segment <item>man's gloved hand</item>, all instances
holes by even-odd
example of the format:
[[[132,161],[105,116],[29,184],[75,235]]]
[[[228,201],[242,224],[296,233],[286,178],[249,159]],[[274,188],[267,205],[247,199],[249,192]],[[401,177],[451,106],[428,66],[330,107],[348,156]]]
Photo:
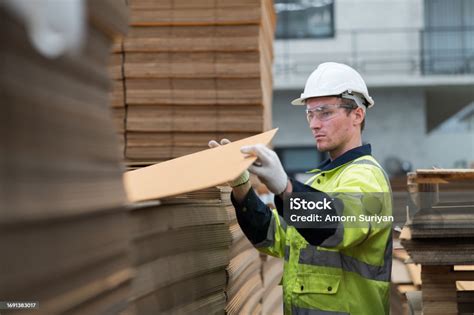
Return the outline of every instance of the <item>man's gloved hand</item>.
[[[257,157],[258,158],[257,162],[250,166],[248,170],[252,173],[258,176],[261,182],[265,184],[271,192],[278,196],[286,190],[288,181],[288,177],[276,153],[262,144],[258,144],[256,145],[241,147],[241,152],[245,154],[249,154]]]
[[[232,188],[243,185],[249,181],[250,175],[248,171],[246,169],[240,176],[233,180],[229,182],[228,181],[228,185],[232,187]],[[209,141],[208,146],[211,148],[220,147],[218,146],[225,145],[231,143],[231,141],[227,139],[222,139],[219,144],[217,141],[213,140]]]

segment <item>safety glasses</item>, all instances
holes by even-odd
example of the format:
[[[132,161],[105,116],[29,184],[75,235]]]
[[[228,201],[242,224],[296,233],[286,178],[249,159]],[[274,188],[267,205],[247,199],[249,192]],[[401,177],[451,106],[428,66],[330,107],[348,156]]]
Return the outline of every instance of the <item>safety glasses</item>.
[[[356,106],[350,105],[341,104],[339,105],[323,105],[313,109],[306,109],[306,115],[308,123],[312,121],[315,118],[320,121],[327,121],[332,119],[337,116],[339,108],[354,109],[356,108]]]

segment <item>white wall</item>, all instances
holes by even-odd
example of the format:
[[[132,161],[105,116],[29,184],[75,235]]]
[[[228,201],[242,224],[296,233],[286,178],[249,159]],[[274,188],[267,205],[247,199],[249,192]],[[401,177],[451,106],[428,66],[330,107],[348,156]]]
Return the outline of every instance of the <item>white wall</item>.
[[[337,0],[335,3],[337,29],[341,30],[364,29],[395,28],[423,28],[423,0]]]
[[[426,137],[424,144],[425,147],[429,147],[431,148],[428,152],[424,152],[422,156],[425,166],[435,166],[443,168],[452,168],[457,161],[466,161],[466,167],[474,167],[474,131],[471,131],[467,133],[445,133],[439,134],[435,133]]]
[[[418,74],[420,69],[413,69],[413,65],[417,64],[419,59],[420,39],[418,30],[423,29],[423,0],[337,0],[335,4],[335,37],[330,39],[311,39],[277,40],[274,45],[275,55],[275,86],[283,88],[294,88],[303,83],[307,76],[320,62],[333,61],[350,64],[362,72],[372,73],[375,75],[389,71],[394,74],[401,73]],[[280,70],[286,67],[292,70],[298,74],[285,74]]]

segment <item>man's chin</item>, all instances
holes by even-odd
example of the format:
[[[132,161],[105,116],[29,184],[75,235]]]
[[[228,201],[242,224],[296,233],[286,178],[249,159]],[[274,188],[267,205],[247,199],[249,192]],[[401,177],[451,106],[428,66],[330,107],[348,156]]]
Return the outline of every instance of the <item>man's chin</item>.
[[[327,152],[331,152],[335,148],[328,143],[324,141],[316,141],[316,146],[318,151],[323,153]]]
[[[324,145],[324,144],[317,141],[316,142],[316,146],[318,151],[321,152],[327,152],[327,146]]]

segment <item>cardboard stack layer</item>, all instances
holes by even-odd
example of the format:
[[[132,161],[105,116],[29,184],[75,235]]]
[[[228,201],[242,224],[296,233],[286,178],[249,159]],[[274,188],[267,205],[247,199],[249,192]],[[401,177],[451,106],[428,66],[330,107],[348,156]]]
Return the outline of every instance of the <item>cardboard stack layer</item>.
[[[228,205],[221,200],[230,192],[222,192],[217,189],[209,189],[202,194],[210,199],[205,199],[197,194],[164,199],[160,202],[152,201],[138,203],[131,212],[133,260],[137,270],[137,275],[133,284],[132,302],[138,314],[145,314],[183,311],[188,308],[202,313],[211,314],[224,309],[226,277],[225,267],[228,263],[228,253],[231,240],[229,228],[232,212]]]
[[[49,59],[40,54],[32,44],[23,20],[7,11],[7,6],[0,6],[1,50],[2,70],[0,74],[0,87],[2,99],[1,131],[5,136],[2,141],[2,174],[0,178],[0,245],[2,252],[0,274],[0,294],[2,301],[36,301],[40,303],[34,314],[115,314],[126,308],[133,270],[130,263],[125,205],[126,201],[115,135],[107,101],[109,82],[107,67],[112,37],[124,33],[127,28],[127,8],[122,1],[86,1],[89,23],[83,47],[77,53]],[[31,310],[15,312],[29,314]]]
[[[262,259],[263,263],[262,268],[262,272],[264,289],[264,293],[262,297],[262,314],[283,314],[283,294],[282,287],[280,284],[282,278],[284,261],[282,259],[269,256],[262,254]]]
[[[228,312],[234,314],[240,310],[252,310],[258,305],[262,292],[262,282],[260,276],[260,261],[258,253],[244,236],[236,221],[235,212],[230,202],[230,187],[216,187],[183,194],[176,197],[165,198],[160,201],[146,201],[135,204],[131,212],[132,226],[132,243],[133,261],[138,273],[133,281],[132,308],[138,314],[163,313],[182,313],[188,311],[210,314]],[[226,305],[226,298],[233,303]],[[229,305],[234,307],[229,311]]]
[[[282,286],[280,285],[283,274],[284,260],[283,258],[276,258],[260,252],[261,262],[262,260],[261,274],[263,282],[263,293],[261,299],[261,314],[283,314],[283,293]],[[250,180],[256,192],[262,201],[271,209],[275,208],[273,195],[264,184],[259,181],[258,177],[251,175]]]
[[[203,1],[185,1],[177,0],[167,1],[131,0],[129,4],[131,12],[131,29],[124,43],[125,102],[127,107],[126,122],[126,145],[125,158],[128,163],[137,165],[166,160],[205,149],[210,139],[229,138],[234,141],[269,129],[271,118],[272,73],[272,43],[275,25],[275,17],[271,0]]]
[[[119,141],[119,153],[122,158],[124,156],[125,148],[125,118],[126,114],[124,81],[123,70],[123,61],[124,57],[123,50],[123,38],[120,38],[113,43],[111,56],[109,62],[109,76],[112,80],[109,95],[109,100],[112,116]]]
[[[260,304],[263,291],[263,286],[261,274],[261,260],[258,252],[244,235],[237,222],[235,222],[231,225],[232,241],[232,245],[230,253],[230,261],[227,268],[228,276],[227,294],[228,300],[226,308],[227,314],[259,314],[261,305]]]
[[[421,267],[419,264],[415,264],[410,258],[406,250],[401,246],[398,231],[393,231],[393,248],[391,282],[392,287],[390,301],[391,309],[391,313],[396,314],[409,314],[410,305],[410,294],[418,292],[421,288]]]
[[[413,261],[421,265],[422,297],[422,306],[424,314],[445,314],[472,313],[474,310],[472,306],[463,302],[458,296],[474,296],[474,286],[467,282],[459,289],[459,281],[473,281],[474,275],[471,265],[474,265],[474,234],[472,227],[474,220],[474,203],[471,199],[473,193],[466,195],[469,200],[459,200],[460,192],[455,193],[457,201],[445,200],[442,193],[443,185],[449,186],[451,182],[474,182],[474,170],[438,170],[418,170],[414,173],[409,175],[408,186],[419,209],[401,233],[401,243],[408,253]]]

